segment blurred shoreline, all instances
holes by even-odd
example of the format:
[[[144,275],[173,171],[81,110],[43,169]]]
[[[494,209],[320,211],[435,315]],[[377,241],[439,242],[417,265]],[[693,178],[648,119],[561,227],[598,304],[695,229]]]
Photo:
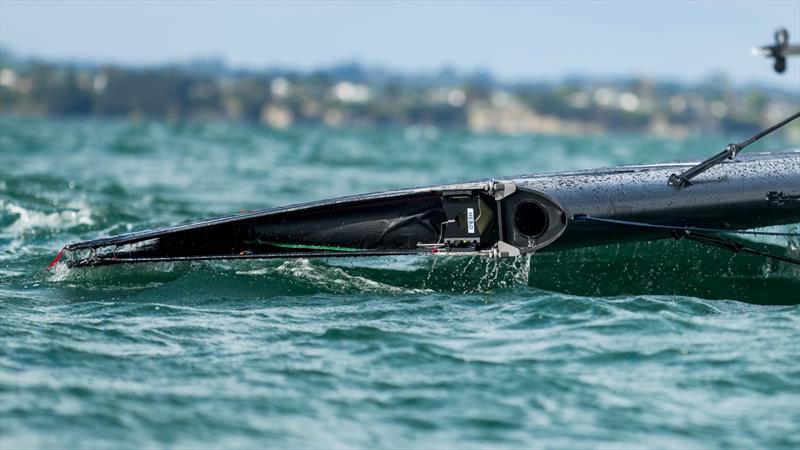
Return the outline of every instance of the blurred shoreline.
[[[229,68],[219,60],[199,60],[184,64],[152,67],[126,67],[87,63],[51,62],[18,57],[4,49],[0,53],[0,116],[99,117],[177,121],[247,121],[278,129],[299,125],[324,125],[332,127],[376,127],[383,126],[457,128],[479,133],[584,135],[623,132],[641,132],[669,138],[680,138],[699,133],[741,134],[754,132],[785,117],[800,108],[800,93],[767,86],[735,86],[719,73],[698,83],[687,83],[639,78],[609,79],[571,77],[555,82],[499,82],[488,72],[459,73],[447,67],[437,72],[411,75],[350,63],[312,71],[298,71],[279,68],[247,70]],[[783,134],[791,142],[800,142],[800,124],[792,124]]]

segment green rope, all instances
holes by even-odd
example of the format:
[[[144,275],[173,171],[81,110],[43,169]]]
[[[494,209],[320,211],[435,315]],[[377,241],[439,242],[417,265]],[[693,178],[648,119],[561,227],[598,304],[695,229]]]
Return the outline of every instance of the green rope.
[[[348,247],[332,246],[322,245],[300,244],[279,243],[262,241],[258,239],[254,241],[245,241],[246,244],[264,244],[276,247],[291,249],[320,250],[326,251],[349,252],[358,252],[363,251],[363,249]]]

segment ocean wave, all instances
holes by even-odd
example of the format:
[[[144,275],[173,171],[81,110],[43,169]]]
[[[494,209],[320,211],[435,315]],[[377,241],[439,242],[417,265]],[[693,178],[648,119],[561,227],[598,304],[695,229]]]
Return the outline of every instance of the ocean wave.
[[[64,205],[64,210],[52,212],[45,212],[23,207],[15,203],[0,200],[0,209],[3,213],[2,223],[8,223],[3,228],[3,232],[16,236],[22,235],[38,229],[51,230],[62,230],[72,228],[80,225],[91,226],[95,224],[91,207],[85,200],[76,200]]]

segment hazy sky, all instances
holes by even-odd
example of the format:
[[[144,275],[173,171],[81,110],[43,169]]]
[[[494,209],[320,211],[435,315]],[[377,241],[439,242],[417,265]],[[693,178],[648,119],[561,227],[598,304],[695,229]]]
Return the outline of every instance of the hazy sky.
[[[789,61],[789,71],[782,76],[774,75],[769,62],[749,55],[751,47],[771,43],[776,27],[787,26],[793,42],[800,41],[800,1],[634,1],[512,2],[508,3],[454,2],[419,3],[315,2],[204,1],[32,1],[0,0],[0,44],[20,54],[62,59],[76,59],[126,63],[157,63],[209,56],[221,57],[232,65],[256,67],[278,64],[302,69],[354,60],[407,71],[436,69],[446,64],[464,70],[487,69],[502,79],[554,79],[571,74],[608,76],[638,75],[695,80],[721,69],[737,82],[757,81],[800,90],[800,57]]]

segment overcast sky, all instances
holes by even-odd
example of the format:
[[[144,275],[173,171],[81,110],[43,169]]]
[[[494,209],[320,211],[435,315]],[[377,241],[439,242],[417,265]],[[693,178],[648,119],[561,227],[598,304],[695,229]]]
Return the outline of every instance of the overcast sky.
[[[665,79],[698,80],[715,71],[724,71],[737,83],[755,81],[800,90],[800,57],[789,61],[789,70],[782,77],[773,73],[770,63],[750,55],[751,47],[771,43],[775,28],[787,26],[794,42],[800,41],[800,1],[714,1],[706,2],[672,1],[460,3],[274,2],[245,1],[205,2],[170,1],[32,1],[0,0],[0,45],[20,54],[51,58],[141,64],[183,61],[199,57],[220,57],[234,66],[262,67],[276,64],[304,69],[353,60],[405,71],[430,70],[449,65],[462,70],[487,69],[503,80],[551,80],[572,74],[598,76],[643,75]]]

